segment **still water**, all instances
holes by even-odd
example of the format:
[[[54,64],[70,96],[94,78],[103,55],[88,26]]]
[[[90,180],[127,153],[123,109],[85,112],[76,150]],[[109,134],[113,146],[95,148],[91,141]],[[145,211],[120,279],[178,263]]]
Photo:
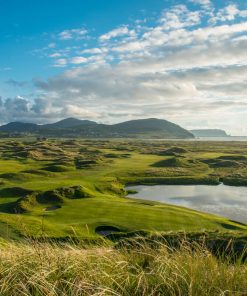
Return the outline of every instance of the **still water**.
[[[227,218],[247,224],[247,187],[243,187],[227,186],[222,184],[217,186],[199,185],[160,185],[148,186],[144,185],[132,186],[126,188],[138,191],[138,194],[130,194],[129,197],[146,200],[150,200],[162,202],[175,205],[184,206],[189,208],[198,210],[227,217]]]

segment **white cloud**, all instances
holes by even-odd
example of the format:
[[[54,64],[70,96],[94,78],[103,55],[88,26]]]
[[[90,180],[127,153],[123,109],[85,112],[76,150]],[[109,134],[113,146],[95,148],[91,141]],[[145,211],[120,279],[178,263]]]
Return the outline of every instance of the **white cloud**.
[[[84,108],[85,107],[79,107],[75,105],[74,105],[69,104],[65,106],[63,112],[64,110],[64,116],[71,116],[71,113],[73,116],[77,116],[81,118],[90,118],[90,119],[94,118],[96,119],[100,117],[100,114],[96,112],[93,112],[89,110]]]
[[[117,28],[105,34],[100,36],[100,41],[107,41],[113,38],[126,35],[134,37],[135,35],[135,31],[133,30],[129,30],[127,26],[124,26]]]
[[[103,53],[108,52],[108,49],[106,48],[88,48],[90,49],[85,49],[79,52],[82,54],[99,54]]]
[[[56,59],[55,62],[54,67],[65,67],[67,64],[67,59],[63,58],[59,59]]]
[[[55,48],[56,47],[56,43],[52,42],[53,43],[49,43],[47,47],[50,48]]]
[[[121,26],[101,36],[98,41],[92,47],[74,48],[57,50],[49,55],[54,58],[56,67],[72,66],[73,68],[51,78],[46,81],[34,81],[40,96],[30,105],[30,101],[25,116],[29,114],[30,118],[47,121],[69,116],[77,116],[83,118],[99,119],[103,121],[114,122],[131,118],[158,117],[168,119],[189,128],[198,127],[222,127],[235,134],[240,133],[242,126],[247,126],[247,80],[247,22],[242,19],[246,12],[233,4],[227,6],[219,10],[215,8],[209,9],[210,1],[204,0],[190,0],[201,7],[194,6],[192,11],[184,5],[175,5],[170,9],[163,12],[153,25],[138,23],[136,28],[131,29],[127,26]],[[14,107],[9,103],[11,111],[7,112],[5,107],[4,111],[10,117],[13,113],[16,118],[24,118],[24,114],[19,115],[13,111]],[[65,54],[65,58],[59,58],[56,53]],[[205,25],[211,17],[210,25]],[[240,22],[238,17],[242,17]]]
[[[49,57],[53,58],[57,58],[62,56],[62,54],[58,52],[57,52],[50,54]]]
[[[79,56],[71,58],[71,63],[74,64],[79,64],[86,63],[87,62],[87,58]]]
[[[191,3],[198,4],[205,6],[211,6],[212,4],[210,0],[189,0]]]
[[[246,18],[247,16],[247,10],[239,10],[238,6],[235,4],[230,4],[225,7],[219,10],[210,20],[211,23],[215,23],[220,21],[223,22],[229,21],[233,21],[238,17]]]
[[[134,41],[132,42],[128,42],[120,44],[115,47],[112,48],[113,51],[121,52],[130,51],[139,51],[144,49],[143,43],[138,41]]]
[[[168,30],[174,29],[178,29],[195,25],[198,25],[201,21],[201,12],[199,11],[191,11],[184,5],[176,5],[171,9],[164,11],[163,15],[160,20],[161,24],[162,22],[163,29]]]
[[[246,39],[240,36],[247,31],[247,22],[235,24],[226,24],[218,26],[197,28],[192,30],[185,27],[167,30],[163,28],[163,21],[146,32],[137,40],[128,42],[124,39],[114,43],[114,47],[108,49],[121,54],[120,62],[112,65],[103,63],[70,70],[45,82],[40,82],[36,85],[44,92],[49,94],[49,100],[55,104],[60,104],[67,106],[73,102],[74,108],[80,108],[88,110],[89,114],[101,114],[101,119],[107,121],[111,117],[113,121],[120,121],[121,119],[154,116],[168,119],[185,126],[192,127],[192,121],[208,126],[215,127],[215,125],[224,126],[225,116],[233,117],[236,112],[239,123],[233,132],[237,133],[240,126],[244,124],[247,115],[246,86],[247,64]],[[87,63],[96,56],[100,59],[103,55],[97,50],[92,50],[93,55],[88,57]],[[239,115],[239,108],[241,108],[242,116]],[[225,128],[232,132],[226,124]],[[73,113],[73,108],[69,110]]]
[[[64,31],[60,33],[59,32],[59,37],[61,40],[65,40],[72,39],[72,34],[68,31]]]
[[[235,4],[230,4],[232,5],[229,5],[223,9],[220,13],[221,13],[221,20],[225,21],[226,20],[230,20],[228,21],[234,20],[237,15],[239,14],[239,10]]]
[[[77,28],[79,29],[75,29],[65,30],[59,33],[58,36],[60,40],[68,40],[72,39],[79,40],[84,39],[86,34],[87,34],[87,30],[83,28]]]
[[[247,10],[243,10],[239,12],[239,16],[245,18],[247,18]]]

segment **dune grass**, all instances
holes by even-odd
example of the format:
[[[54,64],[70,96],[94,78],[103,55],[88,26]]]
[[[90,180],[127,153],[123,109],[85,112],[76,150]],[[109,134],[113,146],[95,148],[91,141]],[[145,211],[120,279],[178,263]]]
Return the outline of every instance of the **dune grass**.
[[[104,242],[100,245],[87,247],[71,243],[63,245],[30,241],[24,243],[2,242],[0,246],[0,296],[7,296],[18,295],[53,296],[106,295],[133,296],[137,295],[192,296],[246,295],[247,287],[247,266],[240,257],[237,261],[233,262],[230,257],[218,258],[211,253],[205,246],[197,244],[190,244],[185,241],[181,242],[180,248],[174,249],[163,243],[158,243],[155,248],[139,239],[137,248],[122,247],[115,248]]]

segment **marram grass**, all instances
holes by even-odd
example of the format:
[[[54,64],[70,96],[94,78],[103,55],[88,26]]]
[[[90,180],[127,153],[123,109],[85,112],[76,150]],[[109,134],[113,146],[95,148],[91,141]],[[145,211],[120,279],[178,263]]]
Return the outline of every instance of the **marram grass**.
[[[86,249],[71,243],[63,246],[56,244],[32,242],[22,243],[5,242],[0,245],[0,296],[11,295],[59,296],[68,295],[72,296],[87,295],[121,295],[125,296],[146,295],[184,296],[189,295],[197,296],[226,295],[242,296],[247,294],[247,265],[241,260],[234,262],[230,260],[217,258],[204,247],[187,243],[182,244],[180,248],[172,250],[163,243],[157,243],[155,249],[144,242],[140,244],[140,240],[138,240],[139,247],[133,248],[124,247],[117,249],[106,244],[101,246],[90,247]]]

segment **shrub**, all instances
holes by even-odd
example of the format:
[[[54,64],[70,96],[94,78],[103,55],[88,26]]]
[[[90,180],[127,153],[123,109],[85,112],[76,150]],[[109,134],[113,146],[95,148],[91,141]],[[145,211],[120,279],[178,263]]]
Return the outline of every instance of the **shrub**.
[[[63,203],[64,202],[64,198],[60,191],[56,189],[55,190],[47,191],[38,195],[37,199],[39,203],[51,204],[55,203],[55,204],[59,203]]]
[[[16,213],[23,213],[31,211],[33,208],[37,203],[37,193],[27,194],[26,196],[19,199],[17,201],[12,209],[13,212]]]

